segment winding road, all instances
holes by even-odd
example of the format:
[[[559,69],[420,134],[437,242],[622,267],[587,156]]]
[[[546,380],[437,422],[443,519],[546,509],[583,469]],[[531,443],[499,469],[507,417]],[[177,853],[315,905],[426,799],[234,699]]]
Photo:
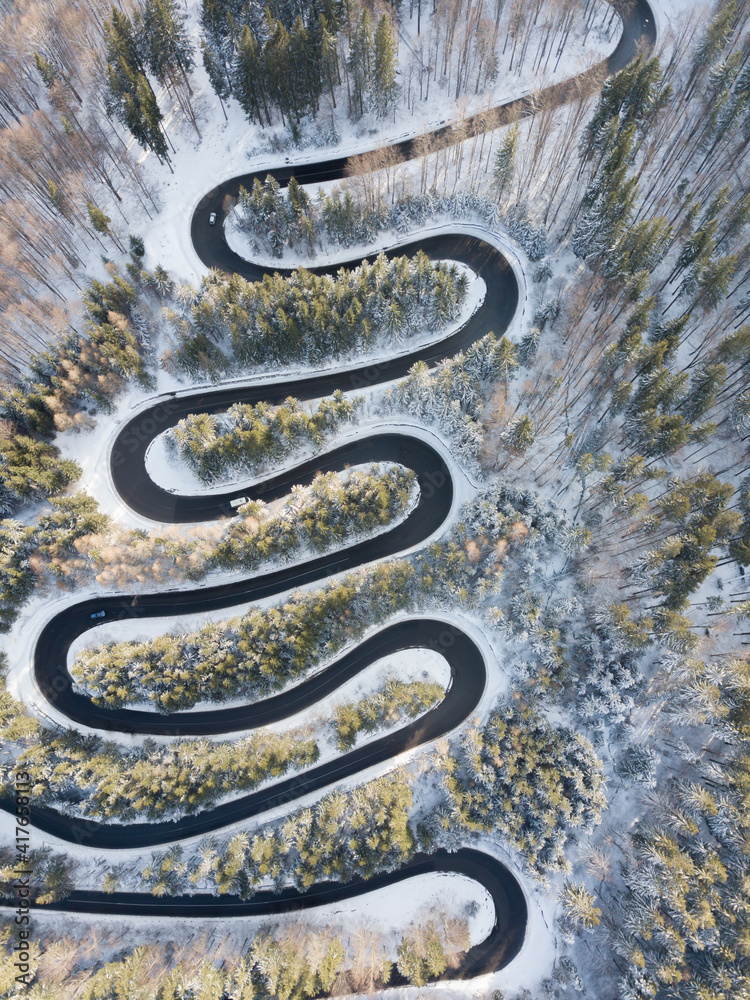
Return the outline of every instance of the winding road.
[[[316,676],[257,705],[166,715],[134,710],[100,708],[74,690],[65,662],[73,640],[92,627],[91,612],[106,609],[107,620],[140,619],[229,608],[391,556],[419,544],[446,524],[455,494],[449,468],[435,447],[403,431],[366,435],[241,492],[267,501],[286,494],[293,484],[309,482],[316,473],[374,461],[396,461],[416,471],[420,487],[420,504],[405,521],[381,535],[308,562],[235,583],[190,591],[105,598],[81,602],[51,618],[40,634],[34,652],[34,676],[43,695],[72,722],[110,731],[184,736],[235,732],[281,720],[319,701],[378,658],[405,648],[424,647],[442,652],[451,667],[451,684],[442,704],[409,725],[331,761],[204,812],[177,821],[121,825],[74,819],[48,808],[33,806],[33,827],[67,841],[102,849],[146,848],[208,833],[310,794],[452,731],[471,714],[485,690],[486,668],[481,651],[468,633],[441,620],[422,616],[383,627]],[[220,412],[235,402],[279,402],[290,395],[306,400],[401,378],[418,359],[432,366],[492,331],[501,335],[518,307],[518,286],[507,260],[492,246],[474,236],[433,236],[390,252],[391,256],[422,249],[432,258],[464,262],[485,280],[486,300],[465,325],[436,345],[405,355],[341,371],[249,386],[168,395],[138,412],[120,431],[111,451],[111,475],[118,494],[135,512],[154,520],[173,523],[205,521],[233,513],[228,501],[240,492],[180,497],[158,487],[148,476],[144,456],[154,437],[192,412]],[[450,971],[449,978],[469,978],[501,968],[519,952],[524,940],[528,912],[522,888],[508,869],[492,856],[469,848],[417,856],[399,871],[345,884],[317,883],[303,894],[290,887],[278,895],[261,891],[248,900],[203,895],[157,898],[146,894],[75,891],[53,908],[73,912],[218,917],[271,914],[345,900],[426,872],[459,872],[484,885],[494,901],[496,920],[490,936],[467,952],[459,969]],[[539,103],[560,104],[599,84],[603,76],[624,67],[639,51],[652,49],[656,38],[653,13],[645,0],[622,5],[624,31],[614,54],[587,74],[548,88],[542,94],[507,103],[464,122],[460,135],[449,126],[430,133],[435,149],[534,112]],[[207,194],[194,213],[190,229],[194,246],[204,264],[259,280],[268,270],[239,258],[223,240],[223,226],[207,226],[210,211],[222,221],[226,199],[252,184],[254,174],[230,179]],[[284,184],[294,175],[301,184],[342,178],[367,162],[365,155],[267,171]],[[418,155],[413,139],[397,144],[403,160]],[[313,270],[334,272],[345,265]]]

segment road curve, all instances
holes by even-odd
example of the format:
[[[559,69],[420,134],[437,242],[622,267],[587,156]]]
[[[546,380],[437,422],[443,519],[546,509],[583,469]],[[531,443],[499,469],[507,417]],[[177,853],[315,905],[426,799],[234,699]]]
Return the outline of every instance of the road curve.
[[[379,874],[367,880],[357,878],[345,884],[332,882],[317,883],[303,893],[290,886],[281,892],[261,891],[245,901],[228,896],[214,897],[199,895],[158,898],[149,894],[76,891],[50,908],[66,912],[131,916],[178,916],[182,918],[225,918],[237,916],[268,916],[296,912],[313,907],[347,901],[369,892],[402,883],[410,877],[434,873],[457,874],[467,876],[484,887],[492,898],[497,918],[489,935],[465,954],[458,969],[446,971],[439,979],[468,979],[493,972],[507,965],[518,953],[523,945],[528,915],[526,900],[518,882],[503,864],[489,854],[469,848],[462,848],[451,853],[441,849],[429,854],[417,854],[408,865],[394,872]],[[395,971],[389,986],[407,985],[405,978]]]
[[[428,132],[431,151],[442,149],[486,131],[490,131],[534,114],[541,107],[560,106],[582,95],[596,92],[604,79],[622,69],[641,53],[651,54],[656,42],[655,14],[647,0],[608,0],[621,16],[623,28],[619,42],[611,55],[586,72],[548,87],[537,93],[506,102],[467,118],[457,130],[450,124]],[[368,168],[369,151],[347,157],[338,157],[312,163],[270,168],[233,177],[215,187],[200,200],[191,219],[191,238],[197,254],[206,267],[238,273],[251,280],[260,280],[265,272],[263,268],[244,259],[230,249],[224,238],[223,225],[228,200],[237,198],[241,185],[249,191],[256,176],[262,181],[269,173],[284,187],[293,175],[300,184],[312,184],[341,179]],[[389,146],[405,161],[422,155],[418,136]],[[217,213],[216,226],[208,226],[210,213]],[[283,268],[276,268],[280,274],[287,273]]]
[[[125,728],[138,732],[207,733],[228,732],[284,717],[317,700],[385,652],[417,645],[441,649],[451,665],[452,683],[443,703],[414,723],[338,759],[211,810],[176,822],[116,825],[72,819],[50,809],[33,807],[33,826],[69,841],[101,847],[145,847],[203,834],[320,789],[337,780],[449,731],[473,710],[484,687],[485,665],[477,645],[461,630],[430,618],[401,623],[381,630],[314,679],[257,706],[189,714],[189,730],[184,713],[164,717],[142,712],[100,710],[73,692],[64,662],[71,640],[91,626],[90,611],[106,609],[109,616],[141,618],[227,607],[399,551],[430,533],[413,518],[391,531],[338,553],[252,581],[186,593],[137,596],[82,602],[52,619],[37,642],[34,661],[36,678],[46,696],[74,721],[115,730]],[[391,380],[404,374],[417,359],[431,364],[467,346],[490,329],[501,334],[515,311],[519,292],[504,258],[481,240],[465,237],[436,237],[419,245],[432,257],[464,260],[486,279],[488,295],[484,305],[463,328],[433,348],[345,373],[285,381],[279,385],[214,391],[164,399],[134,417],[117,437],[110,460],[113,480],[123,499],[144,516],[175,522],[207,520],[231,512],[227,502],[236,490],[217,497],[178,497],[156,487],[146,475],[144,456],[153,437],[192,411],[217,412],[237,401],[279,400],[291,394],[303,399]],[[503,864],[483,852],[466,849],[417,856],[399,871],[348,883],[318,883],[303,894],[290,887],[279,894],[259,893],[249,900],[196,896],[158,899],[146,894],[75,892],[53,906],[60,911],[207,917],[278,913],[348,899],[428,871],[459,872],[484,885],[492,896],[497,920],[489,937],[466,953],[459,970],[453,970],[443,978],[470,978],[502,968],[520,951],[524,938],[528,910],[519,884]],[[601,78],[624,67],[639,51],[652,51],[656,36],[653,12],[645,0],[614,4],[623,15],[624,31],[613,54],[589,73],[467,119],[459,135],[450,125],[430,133],[435,149],[533,113],[538,104],[560,104],[597,85]],[[444,519],[454,496],[449,472],[437,452],[406,434],[359,440],[352,450],[336,449],[292,472],[269,479],[253,493],[266,499],[285,493],[291,482],[309,481],[314,471],[372,459],[385,448],[397,449],[419,477],[430,493],[419,520]],[[211,210],[223,221],[225,200],[253,182],[254,174],[233,178],[205,195],[192,217],[190,234],[203,264],[259,280],[266,270],[236,256],[223,239],[223,226],[206,227]],[[366,164],[366,155],[268,171],[284,184],[294,175],[302,184],[338,179]],[[404,160],[419,155],[413,140],[396,145]],[[391,254],[410,252],[406,246]]]
[[[443,359],[465,350],[491,330],[500,336],[510,323],[518,307],[519,291],[514,273],[506,258],[491,244],[475,236],[451,234],[414,241],[389,253],[391,257],[423,250],[432,260],[449,259],[465,264],[483,279],[487,290],[482,304],[460,328],[438,342],[395,357],[361,362],[345,371],[290,378],[275,383],[263,381],[250,385],[200,391],[188,395],[166,396],[134,415],[119,433],[113,445],[110,464],[114,487],[126,504],[141,515],[157,521],[194,522],[234,514],[228,502],[240,492],[236,487],[221,494],[179,496],[162,489],[151,480],[145,466],[146,451],[155,437],[189,414],[199,412],[218,413],[237,402],[254,404],[262,400],[273,404],[280,403],[290,395],[304,401],[328,395],[337,390],[353,391],[404,377],[415,362],[422,361],[432,368]],[[318,458],[291,472],[269,479],[254,494],[266,500],[284,495],[290,486],[302,481],[297,475],[307,476],[317,468],[326,469],[325,459]],[[379,461],[379,452],[373,443],[370,449],[358,448],[356,461]],[[431,448],[433,469],[443,460]],[[339,270],[340,264],[333,268],[309,268],[317,273]],[[353,450],[348,456],[339,456],[350,463],[356,458]],[[359,258],[348,263],[353,267],[361,263]],[[257,268],[261,276],[272,269]]]

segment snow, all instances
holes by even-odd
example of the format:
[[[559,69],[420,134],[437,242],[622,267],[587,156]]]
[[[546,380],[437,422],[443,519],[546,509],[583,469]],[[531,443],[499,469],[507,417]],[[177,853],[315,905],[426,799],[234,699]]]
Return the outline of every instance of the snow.
[[[575,27],[566,41],[565,52],[553,72],[531,74],[525,66],[521,77],[501,71],[491,88],[477,95],[462,96],[458,102],[433,83],[429,100],[417,101],[411,113],[400,105],[396,122],[378,122],[367,117],[355,124],[339,113],[336,118],[341,140],[333,147],[293,148],[283,128],[262,129],[249,123],[235,101],[226,103],[227,122],[207,81],[200,59],[193,73],[202,135],[200,141],[189,124],[167,116],[167,130],[176,151],[172,158],[173,175],[150,154],[142,152],[140,160],[147,184],[157,191],[161,207],[154,219],[147,219],[139,206],[131,205],[128,230],[142,233],[147,251],[146,265],[152,267],[159,262],[184,280],[195,282],[204,271],[188,237],[193,210],[207,192],[234,175],[259,172],[284,164],[284,153],[271,153],[269,143],[272,134],[279,138],[295,164],[358,153],[428,131],[445,123],[458,122],[460,117],[536,91],[551,83],[571,77],[605,58],[616,47],[621,25],[619,14],[613,23],[609,37],[598,37],[597,30],[590,33],[584,45]],[[416,11],[410,21],[406,10],[398,56],[403,64],[416,40]],[[422,28],[424,36],[430,17],[423,11]],[[191,20],[195,23],[197,3],[191,0]],[[610,7],[601,3],[600,11],[608,19]],[[197,42],[199,33],[196,24],[192,35]]]
[[[203,495],[225,491],[228,482],[233,482],[239,489],[257,483],[272,470],[274,475],[290,468],[315,454],[321,454],[333,447],[333,438],[329,439],[323,447],[316,448],[311,444],[299,448],[282,463],[269,464],[267,470],[245,479],[231,479],[228,475],[211,484],[203,483],[190,469],[173,448],[168,444],[165,432],[156,437],[149,446],[146,455],[146,468],[152,481],[169,492],[193,495]],[[439,343],[465,324],[483,303],[486,293],[486,287],[484,281],[463,264],[457,263],[456,267],[470,278],[467,293],[457,318],[447,328],[436,335],[426,330],[408,339],[398,348],[381,344],[366,354],[357,356],[357,367],[369,361],[376,363],[384,358],[393,359],[410,353],[419,348]],[[305,402],[307,412],[312,413],[324,396]],[[273,375],[274,381],[281,382],[289,372],[279,375],[276,370]],[[309,368],[300,365],[294,372],[310,372]],[[350,369],[348,365],[339,369],[342,373]],[[222,385],[232,384],[228,379]]]
[[[173,177],[148,154],[141,156],[148,181],[159,189],[162,208],[152,222],[139,209],[131,210],[128,229],[145,235],[148,267],[160,262],[185,280],[196,280],[202,271],[188,236],[192,209],[212,186],[238,173],[279,165],[279,157],[253,151],[261,136],[258,128],[248,125],[236,104],[228,106],[229,123],[224,122],[214,96],[203,93],[203,142],[198,142],[187,125],[172,123],[170,134],[178,149]],[[66,457],[76,458],[84,468],[83,486],[99,499],[102,510],[133,526],[151,527],[151,523],[122,507],[109,480],[107,456],[115,433],[136,408],[152,403],[133,390],[119,401],[114,415],[100,417],[94,434],[61,435],[58,440]],[[530,927],[522,952],[503,972],[488,978],[487,988],[518,989],[532,985],[550,971],[557,944],[553,929],[554,893],[529,895]],[[12,655],[10,687],[40,713],[55,712],[41,701],[29,672],[30,647],[44,621],[56,611],[102,591],[94,588],[56,598],[38,594],[29,604],[4,644]],[[464,907],[470,898],[480,900],[479,914],[472,921],[472,942],[487,934],[488,911],[479,889],[458,876],[423,876],[408,883],[408,890],[397,894],[399,927],[441,893],[455,906]],[[329,153],[354,152],[437,125],[457,110],[436,87],[433,98],[408,119],[403,115],[373,136],[360,126],[344,123],[342,142]],[[476,714],[481,719],[507,683],[494,647],[500,645],[495,636],[490,640],[476,624],[460,616],[443,615],[447,621],[457,620],[481,643],[490,664],[488,684]],[[490,237],[508,254],[521,283],[521,303],[510,333],[516,341],[527,330],[531,314],[527,261],[513,249],[513,242],[499,230]],[[381,919],[389,926],[393,923],[394,890],[385,890],[335,913],[319,908],[325,918],[343,914],[348,927],[358,919]],[[141,635],[174,628],[191,628],[210,617],[216,621],[228,615],[226,611],[207,616],[122,624],[124,634],[136,627]],[[585,53],[580,45],[568,48],[555,79],[565,78],[613,47],[615,42]],[[530,84],[502,75],[492,92],[466,102],[466,111],[516,95]],[[170,933],[192,922],[132,920],[101,916],[96,922],[123,928],[123,945],[131,928],[168,928]],[[462,501],[472,495],[476,486],[452,458],[449,443],[441,445],[458,483],[452,517]],[[695,7],[679,0],[655,4],[659,26]],[[51,926],[90,924],[90,918],[36,911],[34,919]],[[386,660],[370,668],[352,683],[354,692],[366,693],[389,666]],[[408,427],[434,442],[440,434],[403,421],[380,422],[364,420],[360,427]],[[34,833],[35,846],[44,841],[71,855],[90,858],[90,851]],[[423,232],[454,231],[487,234],[483,226],[446,224]],[[165,478],[172,489],[193,491],[195,487],[172,468]],[[418,759],[427,760],[429,746],[389,763],[387,770]],[[322,149],[294,152],[295,162],[317,160],[326,154]],[[164,372],[158,374],[157,393],[163,393],[179,385]],[[478,985],[473,982],[455,987],[455,995],[472,995]],[[379,767],[351,779],[350,787],[384,771]],[[319,708],[329,710],[344,695],[344,687]],[[390,669],[409,669],[400,655],[390,659]],[[115,636],[110,622],[91,634]],[[622,816],[628,804],[624,795],[617,812]],[[214,924],[224,933],[233,920]],[[421,663],[427,652],[414,654],[413,664]],[[158,444],[148,462],[159,463]],[[141,857],[141,851],[114,853]],[[420,991],[404,990],[404,994],[415,998]],[[497,851],[495,843],[486,843],[482,848]],[[516,872],[522,885],[527,884],[523,872]],[[260,607],[284,599],[280,594]],[[243,930],[252,922],[239,919]],[[434,663],[428,669],[440,671]]]
[[[85,587],[73,593],[55,599],[37,592],[26,604],[8,634],[0,639],[0,647],[9,655],[8,690],[39,717],[65,727],[66,719],[41,695],[33,676],[31,655],[36,639],[48,620],[64,608],[89,598],[102,596],[101,587]],[[454,501],[445,526],[452,521],[461,505],[474,494],[479,485],[458,464],[451,452],[450,445],[438,431],[405,419],[386,421],[380,419],[360,425],[362,430],[400,430],[416,435],[437,449],[450,468],[454,483]],[[240,604],[228,609],[209,613],[148,620],[137,624],[138,635],[146,628],[157,627],[160,633],[183,630],[192,631],[208,621],[219,621],[242,614],[252,606],[267,607],[283,601],[288,596],[287,592],[250,604]],[[98,471],[88,477],[85,486],[97,499],[105,512],[128,511],[117,498],[108,476]],[[422,543],[400,553],[398,558],[404,557],[438,539],[446,528],[440,527]],[[141,518],[130,518],[134,526],[151,527],[154,523]],[[111,622],[96,627],[89,634],[106,635]],[[293,588],[304,591],[319,587],[319,581]],[[110,435],[115,436],[116,424],[111,420]],[[187,585],[173,590],[198,589],[193,585]],[[244,574],[235,574],[225,579],[240,579]],[[101,487],[109,485],[109,498]],[[134,622],[124,622],[124,626],[136,627]],[[342,574],[332,574],[332,579]]]
[[[376,660],[355,677],[344,683],[323,701],[316,704],[279,722],[262,727],[262,732],[277,732],[312,727],[317,731],[311,733],[324,750],[324,726],[331,718],[334,709],[345,703],[361,700],[377,692],[392,678],[408,683],[419,681],[439,683],[447,690],[450,680],[450,670],[444,658],[432,650],[413,648]],[[236,698],[218,702],[201,702],[181,713],[185,715],[209,709],[220,710],[248,704],[248,699]],[[235,730],[229,734],[206,737],[216,742],[239,739],[259,730]],[[69,652],[68,664],[72,663],[75,655],[80,649],[93,645],[84,635],[79,637]],[[330,663],[340,659],[340,653],[283,690],[288,690],[325,669]],[[171,737],[151,737],[135,736],[131,745],[141,745],[147,739],[166,744],[173,742]],[[129,709],[153,712],[156,720],[159,716],[151,702],[128,704]],[[127,638],[128,622],[112,623],[110,634],[116,642],[118,630],[124,633],[123,638]],[[160,634],[158,625],[137,638],[142,639]],[[386,730],[377,730],[366,739],[377,739]],[[99,637],[96,644],[107,641]],[[382,624],[371,631],[379,631]],[[326,751],[332,749],[325,743]]]
[[[315,927],[341,927],[344,940],[360,926],[379,927],[382,931],[393,959],[404,927],[413,922],[428,919],[437,912],[444,911],[467,919],[471,944],[477,944],[489,934],[494,923],[494,910],[489,892],[465,875],[444,873],[430,873],[411,877],[403,883],[408,889],[399,900],[399,920],[393,920],[393,888],[376,890],[348,901],[317,906],[304,909],[304,921]],[[197,927],[217,928],[230,940],[238,943],[248,936],[272,924],[282,928],[293,925],[298,918],[294,915],[277,917],[165,918],[124,917],[100,913],[96,918],[97,923],[117,931],[118,940],[123,948],[136,945],[146,932],[151,939],[161,939],[173,931],[183,941]],[[33,920],[40,921],[42,931],[63,925],[68,933],[76,933],[66,926],[70,920],[76,929],[84,929],[91,921],[91,916],[71,913],[63,916],[53,911],[36,908]]]
[[[123,524],[137,528],[150,528],[155,523],[138,515],[122,503],[112,484],[109,466],[109,456],[113,442],[123,425],[139,411],[162,401],[167,407],[172,393],[181,396],[192,395],[206,384],[184,386],[161,369],[156,374],[156,392],[144,398],[142,393],[133,387],[119,398],[112,414],[99,414],[94,431],[66,432],[57,436],[56,442],[64,457],[77,461],[83,471],[78,487],[96,497],[101,510]],[[412,241],[421,235],[462,234],[478,236],[504,253],[513,270],[519,285],[519,306],[505,335],[518,343],[528,330],[534,309],[532,298],[532,267],[518,246],[501,228],[491,231],[477,223],[458,223],[447,221],[437,223],[411,234]],[[265,383],[274,384],[302,371],[309,375],[340,371],[342,375],[361,366],[359,361],[352,364],[336,365],[314,370],[298,367],[252,377],[223,380],[222,385],[256,385]],[[158,473],[158,449],[149,462],[160,483],[165,483],[166,477]],[[482,297],[481,282],[473,282],[473,296]],[[386,385],[372,387],[363,391],[365,395],[380,392]],[[181,476],[177,489],[192,489]]]
[[[279,733],[293,733],[300,740],[315,740],[320,751],[315,766],[323,765],[342,755],[336,744],[335,735],[329,723],[337,706],[362,699],[381,690],[390,677],[407,683],[413,681],[436,682],[446,690],[451,684],[450,668],[444,657],[428,649],[410,649],[379,659],[324,700],[307,709],[278,722],[257,728],[237,731],[221,736],[205,738],[213,742],[233,742],[254,734]],[[415,721],[403,713],[398,723],[381,725],[371,732],[361,731],[352,749],[374,742],[387,733],[397,732]],[[143,746],[147,741],[166,746],[174,741],[173,737],[154,737],[134,735],[128,742],[128,746]],[[247,795],[249,790],[244,789],[221,796],[206,807],[206,811]],[[56,802],[53,797],[49,804],[72,817],[79,815],[76,806],[63,802]],[[183,809],[176,808],[162,814],[165,821],[187,815]],[[258,783],[252,790],[259,790],[274,784],[277,779],[268,779]],[[121,821],[117,818],[107,820],[110,825],[119,825]],[[299,771],[291,765],[286,774],[291,775]],[[204,703],[189,711],[195,711],[208,706]],[[139,708],[152,708],[151,704],[132,706]],[[225,702],[222,707],[244,702]],[[79,726],[78,731],[86,731],[85,727]],[[181,738],[191,738],[188,733]]]

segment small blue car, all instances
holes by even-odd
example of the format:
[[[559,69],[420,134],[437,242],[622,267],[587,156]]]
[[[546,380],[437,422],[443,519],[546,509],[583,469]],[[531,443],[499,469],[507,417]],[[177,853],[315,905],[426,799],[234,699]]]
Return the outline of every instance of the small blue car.
[[[106,614],[106,610],[101,610],[91,614],[89,619],[97,619],[104,618]]]

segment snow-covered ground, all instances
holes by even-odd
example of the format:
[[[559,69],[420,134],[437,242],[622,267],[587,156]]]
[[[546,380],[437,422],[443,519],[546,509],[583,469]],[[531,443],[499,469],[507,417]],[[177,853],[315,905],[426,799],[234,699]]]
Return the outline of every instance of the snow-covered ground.
[[[224,490],[230,481],[240,489],[260,481],[270,470],[265,469],[251,477],[243,478],[232,477],[230,473],[211,484],[202,483],[181,458],[177,450],[169,445],[165,431],[153,440],[146,453],[146,468],[151,479],[160,487],[173,493],[192,495],[203,495]],[[466,274],[469,280],[466,297],[456,318],[446,329],[436,334],[425,329],[419,333],[406,339],[398,346],[379,344],[366,354],[356,356],[357,367],[369,361],[376,363],[386,358],[390,360],[410,353],[420,348],[440,343],[465,324],[483,303],[486,295],[485,281],[463,264],[456,263],[457,268]],[[298,449],[292,458],[280,464],[273,463],[273,473],[277,474],[330,447],[329,442],[322,448],[315,448],[312,444]],[[355,357],[346,359],[341,369],[342,373],[354,367]],[[304,404],[311,414],[321,400],[316,398]],[[310,369],[301,365],[284,374],[309,373]],[[284,375],[273,372],[274,381],[283,382]],[[332,366],[322,371],[334,370]],[[227,380],[222,385],[230,384]]]
[[[64,457],[77,461],[83,471],[79,484],[82,489],[96,497],[101,510],[125,525],[147,529],[153,526],[153,522],[136,514],[120,500],[112,484],[109,467],[109,456],[114,439],[124,424],[140,411],[161,402],[168,408],[171,395],[189,396],[206,387],[205,383],[186,386],[160,368],[156,373],[155,391],[144,398],[142,391],[132,388],[118,399],[112,413],[98,415],[95,429],[91,431],[68,432],[58,435],[56,441]],[[420,235],[463,234],[478,236],[504,253],[514,271],[519,288],[519,305],[506,333],[509,338],[518,342],[528,330],[535,307],[531,265],[518,245],[500,228],[490,231],[480,223],[445,221],[432,224],[420,231]],[[342,375],[361,366],[362,361],[313,370],[297,366],[279,371],[226,380],[221,385],[253,385],[272,384],[304,372],[309,375],[340,371]],[[170,472],[162,470],[161,461],[164,456],[155,442],[149,468],[161,485],[168,486]],[[174,490],[195,492],[195,486],[181,476],[177,484],[171,484]],[[483,282],[473,282],[474,308],[481,302]],[[380,393],[383,387],[378,385],[356,391],[367,398]],[[447,449],[451,453],[452,447],[448,442]]]
[[[103,596],[102,588],[88,587],[62,597],[51,598],[49,594],[35,593],[23,608],[8,634],[1,638],[0,647],[9,655],[8,687],[12,694],[24,702],[33,713],[65,728],[66,719],[41,695],[33,676],[31,655],[38,636],[48,620],[65,608],[92,597]],[[387,421],[375,419],[360,426],[362,431],[401,430],[421,438],[437,449],[450,468],[454,483],[454,499],[446,525],[452,521],[461,505],[474,495],[478,486],[452,456],[450,444],[438,431],[405,419]],[[208,621],[219,621],[244,613],[251,605],[245,603],[226,610],[174,618],[122,623],[123,627],[134,629],[130,634],[117,634],[118,639],[147,634],[149,628],[157,628],[158,634],[178,630],[192,631]],[[128,508],[124,506],[115,492],[108,474],[101,473],[102,462],[108,473],[107,448],[103,448],[100,463],[94,462],[82,484],[87,491],[96,497],[103,511],[114,514],[127,523]],[[105,623],[86,633],[97,641],[108,641],[108,628],[114,623]],[[280,594],[254,603],[254,607],[267,607],[283,601],[287,595]],[[131,515],[130,523],[137,527],[152,527],[152,522]],[[414,550],[438,539],[446,528],[441,527]],[[320,583],[312,583],[293,588],[302,591],[317,588]],[[191,584],[170,588],[176,591],[196,589],[198,585]],[[243,578],[246,574],[227,574],[226,581]],[[117,424],[112,420],[110,428],[112,437],[117,432]],[[412,549],[400,553],[399,557],[409,555]],[[109,486],[109,495],[101,488]],[[211,583],[216,584],[217,578],[212,576]]]
[[[256,127],[248,125],[237,105],[229,105],[229,122],[223,120],[215,98],[206,92],[204,80],[202,142],[184,125],[175,124],[171,133],[177,147],[172,176],[150,156],[142,156],[147,179],[158,189],[162,208],[153,220],[148,220],[140,209],[129,208],[129,230],[145,235],[148,267],[159,262],[185,280],[196,281],[202,270],[189,241],[191,211],[209,188],[237,173],[278,165],[282,157],[253,152],[265,138]],[[131,392],[121,399],[113,416],[100,418],[95,433],[60,435],[59,442],[65,455],[76,458],[84,467],[83,487],[99,499],[102,509],[135,526],[150,525],[122,508],[108,478],[106,457],[114,435],[126,418],[146,403],[139,392]],[[530,921],[526,942],[519,956],[505,970],[484,982],[455,986],[455,995],[471,995],[479,988],[512,990],[531,986],[550,971],[555,952],[554,892],[543,896],[529,895]],[[457,876],[424,876],[409,882],[408,890],[398,894],[398,927],[416,917],[421,906],[433,905],[443,895],[460,912],[473,899],[480,905],[470,921],[473,943],[486,935],[492,916],[478,887]],[[92,590],[54,600],[47,595],[33,598],[4,644],[12,656],[10,688],[32,706],[40,699],[29,673],[29,651],[43,621],[57,610],[100,591]],[[437,125],[455,112],[436,89],[434,100],[373,135],[362,126],[344,124],[341,143],[327,152],[331,155],[357,151]],[[320,908],[319,920],[340,919],[349,926],[359,919],[376,919],[391,927],[395,908],[392,890],[369,894],[347,908]],[[483,644],[490,666],[490,681],[476,715],[483,719],[506,681],[488,640],[475,623],[468,627]],[[613,40],[586,51],[572,46],[561,62],[554,79],[564,79],[615,47]],[[492,91],[466,104],[467,112],[527,92],[538,84],[503,77]],[[529,325],[528,263],[513,253],[514,268],[521,279],[522,300],[511,331],[516,340]],[[139,941],[156,922],[100,917],[101,923],[122,929],[122,946]],[[122,624],[123,637],[152,634],[174,627],[177,621],[154,621]],[[660,0],[654,5],[660,29],[694,5]],[[452,459],[449,446],[443,446],[459,485],[453,511],[476,487]],[[87,924],[91,918],[37,912],[34,919],[46,924]],[[163,481],[176,491],[194,491],[196,487],[170,467]],[[385,665],[379,663],[351,684],[365,695]],[[45,843],[75,856],[87,854],[84,850],[35,833],[35,846]],[[216,923],[222,934],[230,931],[241,938],[255,922],[244,920]],[[191,393],[162,371],[158,375],[157,394],[179,389]],[[296,162],[316,160],[326,155],[325,148],[292,153]],[[426,230],[486,232],[480,225],[459,227],[449,223]],[[179,628],[192,628],[211,616],[179,619]],[[148,460],[157,477],[160,460],[157,444]],[[191,922],[166,920],[157,925],[164,928],[188,927]],[[91,634],[118,637],[109,623]],[[492,238],[506,250],[514,244],[498,233]],[[624,796],[617,804],[617,814],[625,817],[628,805]],[[388,768],[416,759],[416,752],[391,763]],[[399,656],[390,664],[400,671],[408,669]],[[344,693],[343,687],[324,707],[330,709]],[[404,426],[399,422],[384,424],[372,421],[361,426]],[[404,990],[404,994],[414,998],[422,991]],[[523,872],[517,872],[521,885],[528,885]],[[373,776],[385,770],[379,766],[366,774]],[[360,774],[348,784],[358,784],[366,777]],[[363,248],[364,253],[373,253],[384,247]],[[433,442],[436,433],[420,429]],[[498,850],[495,845],[481,844],[485,849]],[[409,32],[401,46],[410,44]],[[221,611],[212,620],[228,616]],[[54,713],[47,705],[39,710]],[[427,755],[429,747],[417,753]],[[419,653],[412,662],[421,662]]]
[[[622,26],[618,15],[607,30],[592,30],[584,42],[578,24],[568,36],[562,57],[551,72],[532,74],[526,69],[521,76],[501,72],[489,90],[455,100],[442,89],[433,85],[430,99],[417,102],[412,113],[399,105],[396,122],[379,122],[367,116],[361,122],[351,122],[340,112],[335,119],[340,138],[336,146],[294,148],[281,126],[269,130],[249,123],[235,101],[227,102],[226,121],[200,64],[193,72],[201,130],[200,140],[190,125],[173,115],[167,118],[167,128],[176,151],[172,157],[174,175],[151,154],[140,155],[146,180],[152,190],[157,190],[161,207],[153,220],[148,220],[140,207],[129,204],[129,228],[144,235],[148,267],[160,263],[184,280],[195,282],[204,270],[193,249],[188,232],[193,211],[205,194],[223,181],[240,174],[263,171],[283,164],[286,154],[297,164],[358,153],[428,131],[448,122],[529,93],[579,73],[605,58],[616,46]],[[417,10],[410,19],[405,9],[399,48],[399,63],[405,65],[416,46]],[[194,42],[198,43],[197,0],[189,0]],[[283,153],[264,152],[275,133],[284,149]],[[611,8],[602,2],[601,15],[608,21]],[[428,28],[428,14],[423,11],[422,33]]]

